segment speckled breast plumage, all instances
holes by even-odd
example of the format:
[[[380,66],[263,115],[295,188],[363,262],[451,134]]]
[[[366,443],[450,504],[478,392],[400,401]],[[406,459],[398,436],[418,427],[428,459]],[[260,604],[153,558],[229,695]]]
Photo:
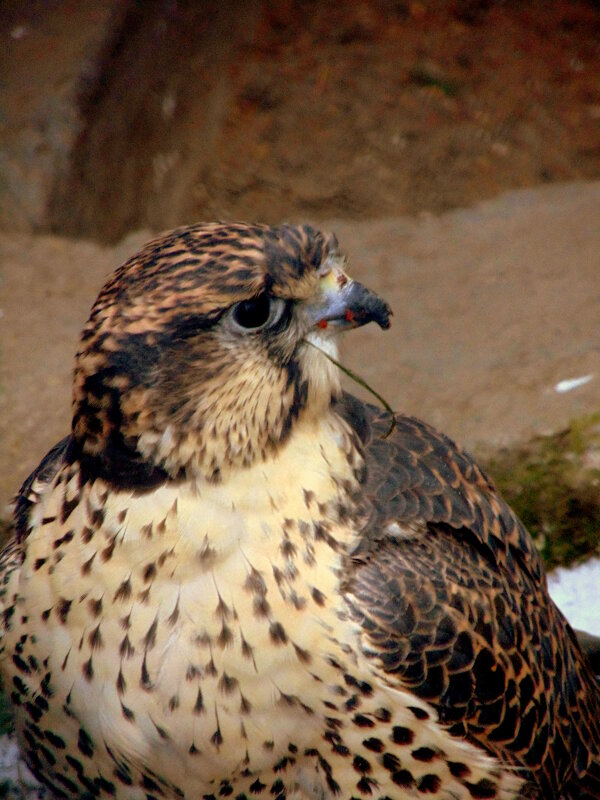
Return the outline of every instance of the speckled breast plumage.
[[[404,769],[402,778],[410,784],[436,787],[441,779],[426,763],[431,740],[417,731],[416,722],[430,716],[426,706],[408,695],[398,702],[397,691],[378,689],[359,647],[359,632],[338,592],[342,559],[355,537],[348,522],[356,512],[357,478],[363,461],[349,431],[330,422],[300,434],[284,458],[262,464],[227,486],[163,487],[142,498],[110,491],[102,480],[81,488],[77,469],[63,468],[35,513],[40,520],[22,568],[13,626],[4,646],[16,649],[13,699],[25,710],[21,722],[28,760],[59,795],[102,790],[122,796],[239,796],[334,795],[350,796],[358,783],[370,794],[383,778],[401,772],[400,763],[413,761],[412,771]],[[388,750],[388,769],[374,770],[365,756]],[[500,773],[480,758],[483,786]],[[457,778],[466,766],[466,754],[456,757]],[[35,608],[27,587],[35,584]]]

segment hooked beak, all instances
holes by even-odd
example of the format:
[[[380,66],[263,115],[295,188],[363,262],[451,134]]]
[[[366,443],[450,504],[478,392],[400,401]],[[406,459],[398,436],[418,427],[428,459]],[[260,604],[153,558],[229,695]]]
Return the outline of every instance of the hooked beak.
[[[331,326],[338,330],[361,327],[374,320],[383,330],[390,327],[390,317],[393,313],[391,307],[375,293],[358,282],[352,280],[340,269],[332,269],[321,278],[321,290],[318,300],[308,306],[310,318],[316,328],[325,329]]]

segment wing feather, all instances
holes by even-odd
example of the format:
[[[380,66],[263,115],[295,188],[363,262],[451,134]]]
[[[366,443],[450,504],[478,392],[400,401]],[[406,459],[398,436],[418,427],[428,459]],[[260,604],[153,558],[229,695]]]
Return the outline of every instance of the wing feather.
[[[73,438],[69,434],[53,446],[37,467],[26,479],[22,485],[14,501],[14,509],[15,531],[17,542],[22,542],[29,533],[29,518],[32,507],[37,503],[40,495],[46,486],[50,484],[64,462],[65,455]]]
[[[600,702],[598,686],[568,624],[549,598],[542,561],[527,531],[474,460],[443,435],[416,419],[399,416],[392,436],[382,439],[390,424],[386,415],[346,394],[337,407],[362,439],[367,467],[364,484],[362,537],[350,558],[343,590],[353,615],[362,624],[364,648],[385,680],[395,680],[432,704],[453,733],[469,738],[506,762],[528,769],[532,784],[546,796],[554,796],[585,773],[598,757],[600,746]]]

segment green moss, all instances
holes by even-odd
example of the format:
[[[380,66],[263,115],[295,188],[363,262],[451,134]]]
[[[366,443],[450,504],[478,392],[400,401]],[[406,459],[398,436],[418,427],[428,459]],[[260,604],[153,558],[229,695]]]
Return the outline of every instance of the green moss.
[[[520,517],[536,541],[548,568],[573,563],[600,552],[600,413],[572,421],[568,429],[552,436],[536,438],[525,446],[504,450],[487,460],[487,467],[503,495]]]

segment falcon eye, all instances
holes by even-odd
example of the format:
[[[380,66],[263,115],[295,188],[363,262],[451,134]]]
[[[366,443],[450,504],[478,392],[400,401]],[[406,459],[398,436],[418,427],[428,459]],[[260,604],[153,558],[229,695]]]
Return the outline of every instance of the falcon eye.
[[[235,305],[233,309],[233,315],[234,319],[242,328],[253,329],[261,327],[268,321],[270,312],[270,298],[264,293],[251,300],[243,301]]]
[[[230,314],[231,318],[235,326],[246,331],[257,331],[267,326],[275,324],[280,318],[285,305],[284,301],[278,298],[273,298],[264,292],[254,298],[242,301],[231,307]]]

